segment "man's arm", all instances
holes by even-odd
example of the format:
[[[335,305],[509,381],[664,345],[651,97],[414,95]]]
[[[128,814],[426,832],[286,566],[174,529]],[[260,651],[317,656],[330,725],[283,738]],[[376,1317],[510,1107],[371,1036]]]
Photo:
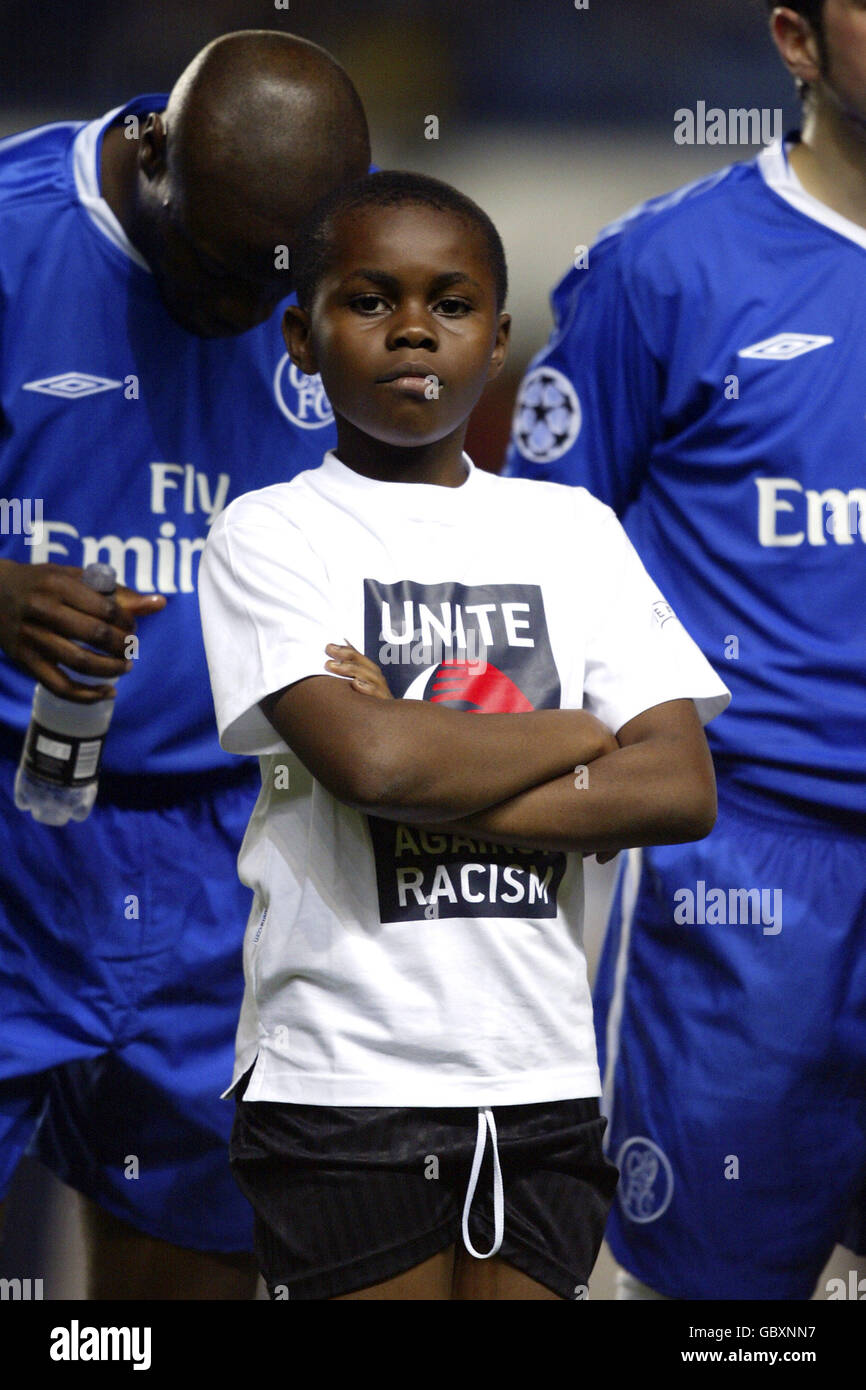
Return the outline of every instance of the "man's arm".
[[[591,250],[588,268],[572,268],[553,292],[554,329],[547,346],[533,361],[519,393],[505,471],[512,475],[583,486],[621,515],[641,488],[654,444],[661,434],[661,403],[665,384],[659,362],[646,334],[647,325],[657,325],[658,334],[668,320],[663,312],[654,313],[653,285],[640,282],[640,302],[625,263],[625,232],[606,236]],[[554,404],[542,408],[545,417],[537,423],[539,385],[553,378]],[[556,432],[571,441],[564,449],[546,426],[547,412],[557,413]]]
[[[587,711],[545,710],[523,714],[479,715],[414,700],[384,700],[355,691],[347,681],[328,676],[313,676],[299,681],[259,702],[263,713],[316,779],[340,800],[360,810],[391,819],[426,823],[467,817],[559,777],[578,763],[589,764],[617,745],[615,739],[598,719]]]
[[[716,792],[712,759],[692,700],[676,700],[655,706],[630,721],[618,732],[619,747],[582,769],[552,779],[472,816],[450,821],[437,829],[493,837],[500,843],[563,851],[614,852],[627,847],[684,842],[704,838],[712,828],[716,815]]]

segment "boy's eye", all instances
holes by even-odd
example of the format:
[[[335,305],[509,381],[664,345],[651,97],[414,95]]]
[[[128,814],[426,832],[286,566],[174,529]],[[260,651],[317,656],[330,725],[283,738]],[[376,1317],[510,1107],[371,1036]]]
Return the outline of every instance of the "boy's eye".
[[[436,308],[449,317],[455,317],[467,314],[471,309],[471,305],[466,301],[462,299],[454,297],[447,297],[437,302]]]
[[[387,309],[387,304],[382,296],[372,293],[368,293],[353,297],[350,307],[362,314],[375,314],[381,312],[382,308]]]

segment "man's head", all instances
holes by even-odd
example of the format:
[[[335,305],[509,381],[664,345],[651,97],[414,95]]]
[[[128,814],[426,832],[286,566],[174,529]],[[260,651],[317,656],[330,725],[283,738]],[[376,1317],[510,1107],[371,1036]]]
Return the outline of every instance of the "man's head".
[[[507,290],[507,269],[501,240],[491,220],[475,203],[450,186],[420,174],[382,170],[326,197],[303,231],[295,266],[299,307],[286,310],[284,330],[292,360],[305,372],[320,372],[341,429],[350,427],[379,442],[406,448],[430,443],[462,431],[487,381],[498,373],[505,355],[510,319],[502,310]]]
[[[265,320],[292,288],[291,269],[285,269],[294,252],[298,228],[324,194],[366,172],[370,158],[369,136],[362,104],[345,71],[322,48],[292,36],[272,31],[243,31],[218,38],[197,55],[175,84],[164,113],[152,113],[142,130],[130,219],[132,239],[150,264],[169,312],[185,327],[204,337],[239,334]]]
[[[786,66],[795,80],[802,100],[808,99],[810,113],[821,112],[847,128],[861,139],[866,138],[866,0],[766,0],[771,19],[773,38]]]

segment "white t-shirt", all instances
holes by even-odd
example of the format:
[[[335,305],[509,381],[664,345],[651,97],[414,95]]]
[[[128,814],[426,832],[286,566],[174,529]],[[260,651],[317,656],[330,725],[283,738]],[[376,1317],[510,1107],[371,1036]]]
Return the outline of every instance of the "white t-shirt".
[[[581,856],[503,847],[365,816],[335,800],[293,755],[257,706],[262,698],[305,677],[324,674],[325,644],[346,639],[382,665],[393,694],[491,711],[587,707],[614,731],[652,705],[692,697],[704,723],[725,708],[730,695],[647,575],[613,512],[581,488],[492,476],[467,463],[467,480],[459,487],[369,481],[328,453],[321,467],[235,500],[213,524],[202,559],[198,590],[221,743],[228,751],[259,756],[263,785],[240,851],[238,873],[255,894],[244,945],[246,987],[238,1034],[234,1083],[255,1062],[245,1099],[353,1106],[488,1106],[596,1096],[600,1089],[582,938],[583,886]]]

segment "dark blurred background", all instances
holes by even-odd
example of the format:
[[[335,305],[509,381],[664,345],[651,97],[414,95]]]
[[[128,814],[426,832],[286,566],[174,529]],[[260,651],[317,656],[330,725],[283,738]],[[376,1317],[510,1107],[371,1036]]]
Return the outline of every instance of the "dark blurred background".
[[[758,151],[749,147],[681,146],[674,141],[674,113],[682,107],[781,108],[783,129],[797,125],[795,93],[769,39],[764,0],[591,0],[584,10],[569,0],[288,0],[152,0],[136,5],[100,0],[0,0],[0,136],[53,119],[92,118],[140,93],[167,91],[196,50],[218,34],[238,28],[281,28],[325,45],[344,64],[359,88],[372,122],[374,160],[381,166],[416,168],[454,182],[487,208],[502,232],[509,258],[514,326],[509,370],[489,389],[474,416],[468,447],[477,461],[494,470],[501,464],[515,391],[527,362],[549,333],[548,291],[571,264],[576,246],[591,243],[601,227],[635,204]],[[18,1176],[13,1227],[0,1254],[0,1275],[44,1277],[46,1298],[82,1296],[81,1252],[74,1203],[31,1161]],[[588,873],[587,944],[591,967],[606,916],[613,867]],[[593,1276],[592,1297],[611,1298],[610,1261],[605,1255]],[[438,140],[424,138],[429,116],[439,119]]]
[[[767,45],[762,0],[591,0],[587,10],[578,10],[572,0],[312,0],[290,0],[285,9],[265,0],[153,0],[137,5],[118,5],[115,0],[4,0],[0,5],[4,51],[0,63],[3,112],[43,111],[82,116],[98,110],[121,92],[165,88],[195,50],[220,32],[243,27],[287,28],[330,48],[353,72],[384,134],[405,132],[405,122],[426,108],[432,95],[456,128],[522,122],[541,128],[553,122],[592,127],[666,126],[672,109],[703,97],[711,106],[751,106],[758,93],[766,103],[781,104],[789,93]]]

